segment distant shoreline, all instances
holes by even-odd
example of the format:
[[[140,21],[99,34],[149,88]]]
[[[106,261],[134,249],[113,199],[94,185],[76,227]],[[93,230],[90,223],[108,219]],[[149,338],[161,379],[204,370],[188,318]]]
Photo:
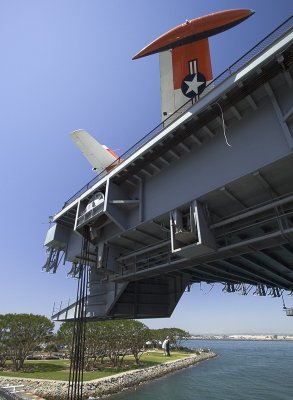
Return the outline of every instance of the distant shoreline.
[[[191,340],[216,340],[237,341],[235,340],[242,341],[274,341],[272,342],[281,341],[293,341],[293,335],[250,335],[242,334],[244,335],[238,334],[240,335],[193,335],[188,339]]]

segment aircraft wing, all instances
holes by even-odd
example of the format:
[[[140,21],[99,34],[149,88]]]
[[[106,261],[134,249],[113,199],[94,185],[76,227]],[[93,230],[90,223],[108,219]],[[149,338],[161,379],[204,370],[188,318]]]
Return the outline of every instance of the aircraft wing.
[[[109,150],[94,139],[89,133],[84,130],[80,129],[75,131],[70,134],[71,139],[72,139],[80,150],[90,163],[94,171],[98,173],[104,170],[117,159]]]

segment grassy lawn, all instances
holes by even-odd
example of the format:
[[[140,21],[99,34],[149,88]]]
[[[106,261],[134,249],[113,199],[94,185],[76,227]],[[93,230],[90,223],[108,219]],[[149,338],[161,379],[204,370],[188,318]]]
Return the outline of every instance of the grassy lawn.
[[[25,360],[25,370],[20,372],[8,371],[0,371],[0,376],[16,377],[40,379],[62,380],[67,381],[68,379],[70,364],[70,360]],[[87,372],[84,372],[84,381],[86,381],[105,377],[122,372],[139,368],[153,366],[168,361],[172,361],[186,357],[189,354],[181,352],[172,352],[170,357],[164,357],[161,351],[151,351],[148,353],[144,353],[140,360],[140,365],[136,366],[133,356],[126,356],[124,359],[124,368],[112,368],[105,358],[105,366],[101,366],[99,370]]]

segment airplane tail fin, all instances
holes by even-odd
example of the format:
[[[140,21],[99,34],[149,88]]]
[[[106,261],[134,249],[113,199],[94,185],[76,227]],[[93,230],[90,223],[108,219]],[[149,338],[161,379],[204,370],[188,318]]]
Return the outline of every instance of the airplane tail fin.
[[[197,100],[202,93],[206,90],[206,86],[212,81],[212,70],[208,38],[204,39],[167,50],[160,53],[161,96],[162,118],[164,120],[176,110],[192,98]]]
[[[92,168],[95,172],[99,173],[105,170],[108,172],[114,168],[120,161],[120,158],[112,151],[105,146],[96,141],[87,131],[80,129],[71,133],[70,136],[82,153],[85,156],[92,166]],[[115,162],[117,159],[117,163]]]
[[[209,37],[222,32],[235,26],[253,15],[254,11],[247,9],[234,9],[221,11],[191,20],[186,20],[186,22],[170,30],[157,38],[133,57],[134,60],[143,57],[160,52],[161,97],[162,103],[162,117],[163,121],[191,99],[196,102],[202,94],[206,94],[213,86],[206,87],[212,80],[212,71],[208,39]]]

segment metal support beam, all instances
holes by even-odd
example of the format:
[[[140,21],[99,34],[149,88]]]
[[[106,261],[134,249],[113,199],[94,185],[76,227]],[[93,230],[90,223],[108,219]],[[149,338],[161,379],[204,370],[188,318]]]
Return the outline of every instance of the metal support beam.
[[[198,137],[196,135],[192,134],[191,133],[190,137],[195,143],[201,146],[202,144],[202,143]]]
[[[262,269],[263,272],[266,276],[268,271],[268,280],[272,280],[270,281],[273,282],[279,281],[280,288],[281,286],[282,288],[284,284],[287,286],[293,283],[289,280],[285,278],[284,277],[284,276],[274,270],[266,264],[266,265],[261,262],[250,255],[243,255],[239,257],[243,259],[244,259],[246,264],[247,262],[253,266],[253,268]]]
[[[161,241],[163,239],[157,235],[150,232],[148,232],[140,228],[134,228],[135,231],[147,236],[150,238]]]
[[[128,259],[133,258],[135,257],[160,248],[165,247],[169,245],[170,247],[170,240],[165,240],[167,241],[162,241],[153,245],[147,246],[145,248],[137,250],[138,251],[133,251],[130,253],[125,255],[118,258],[117,259],[118,262],[122,262],[127,260]]]
[[[274,109],[278,120],[281,127],[284,135],[291,150],[293,147],[293,139],[290,131],[287,125],[284,121],[284,117],[281,110],[275,95],[269,83],[267,81],[264,85],[264,86],[271,100]]]
[[[145,169],[141,169],[141,172],[145,174],[146,175],[151,178],[151,177],[154,175]]]
[[[180,156],[173,150],[168,150],[169,153],[174,157],[179,160],[180,158]]]
[[[161,168],[160,168],[153,163],[150,163],[150,166],[157,172],[161,172]]]
[[[262,185],[268,192],[270,196],[278,197],[277,196],[279,195],[272,187],[262,175],[260,172],[261,171],[257,171],[252,174],[252,175],[257,178]]]
[[[180,143],[179,144],[179,145],[184,151],[189,152],[192,150],[186,145],[182,142]]]
[[[232,283],[235,281],[233,277],[231,275],[224,272],[218,268],[213,267],[215,266],[208,265],[209,268],[208,271],[205,265],[198,265],[196,269],[190,270],[186,270],[192,275],[194,279],[198,279],[200,281],[206,281],[208,278],[210,282],[218,282],[219,280],[226,281],[226,280]]]
[[[284,75],[287,83],[289,87],[289,88],[293,88],[293,80],[289,70],[285,70],[287,71],[284,71]]]
[[[252,96],[253,95],[249,95],[247,96],[246,97],[246,98],[248,102],[254,111],[258,110],[258,107]]]
[[[232,264],[230,261],[224,260],[220,260],[219,263],[224,265],[228,267],[231,270],[237,270],[241,276],[243,275],[242,281],[245,281],[244,280],[246,276],[248,283],[250,279],[250,283],[256,284],[263,280],[264,279],[263,275],[256,272],[255,273],[255,268],[250,268],[248,267],[246,261],[244,266],[242,261],[242,264],[241,261],[245,259],[244,258],[243,256],[237,256],[237,258],[235,258],[240,260],[240,263],[236,261],[235,260]],[[273,280],[272,282],[269,278],[267,278],[266,283],[268,284],[272,284]]]
[[[231,109],[233,113],[239,121],[240,120],[242,119],[242,116],[235,106],[232,106]]]
[[[159,160],[164,164],[167,166],[171,165],[170,164],[166,159],[161,156],[157,159]]]
[[[248,283],[257,283],[258,281],[255,276],[255,275],[249,272],[245,271],[241,268],[233,263],[233,264],[225,260],[219,260],[219,261],[206,264],[208,267],[210,266],[222,274],[224,273],[225,275],[225,280],[230,277],[231,280],[231,278],[235,281],[241,282],[245,280],[247,284]],[[241,273],[238,274],[233,271],[237,271]],[[227,270],[226,266],[227,268],[228,266],[228,272]]]
[[[217,223],[212,224],[210,225],[210,229],[214,229],[240,220],[263,212],[268,210],[285,204],[291,201],[293,201],[293,195],[286,197],[279,200],[270,202],[270,203],[260,207],[249,210],[246,212],[242,213],[230,218],[225,219]]]
[[[258,256],[267,263],[271,265],[271,266],[275,266],[281,269],[282,270],[287,269],[291,272],[293,272],[293,265],[290,266],[289,264],[279,260],[276,256],[268,253],[268,250],[265,250],[257,252]]]
[[[229,189],[226,188],[228,187],[224,187],[220,188],[220,191],[226,194],[229,198],[235,202],[236,202],[243,208],[247,209],[246,205],[238,199],[236,195],[232,193]]]
[[[142,246],[146,246],[146,243],[133,238],[126,237],[126,235],[125,234],[121,234],[120,236],[119,234],[119,238],[132,242],[138,244]]]
[[[293,114],[293,107],[291,107],[287,113],[283,116],[283,121],[286,122],[291,118],[292,118]]]
[[[207,135],[211,138],[213,138],[215,135],[205,124],[202,128]],[[221,123],[222,125],[222,121],[221,119]]]

